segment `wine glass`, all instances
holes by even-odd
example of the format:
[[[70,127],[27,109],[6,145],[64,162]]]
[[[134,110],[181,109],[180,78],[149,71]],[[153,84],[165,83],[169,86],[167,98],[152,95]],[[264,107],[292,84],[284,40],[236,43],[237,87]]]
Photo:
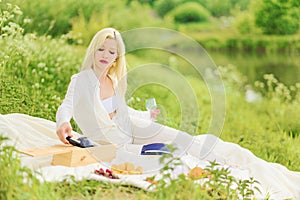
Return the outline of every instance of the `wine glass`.
[[[151,110],[153,110],[157,108],[157,106],[155,98],[149,98],[147,99],[146,100],[146,109],[150,111]]]
[[[150,98],[146,99],[146,109],[151,112],[153,110],[157,109],[157,106],[155,98]],[[153,119],[151,120],[156,120],[154,119]]]

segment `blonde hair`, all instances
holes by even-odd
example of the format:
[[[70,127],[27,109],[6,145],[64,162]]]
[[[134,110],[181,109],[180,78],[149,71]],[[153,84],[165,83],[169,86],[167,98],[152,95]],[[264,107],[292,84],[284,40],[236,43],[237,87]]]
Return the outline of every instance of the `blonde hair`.
[[[126,75],[127,72],[126,67],[125,50],[125,46],[122,38],[121,35],[116,29],[112,28],[104,28],[96,33],[90,43],[88,47],[82,64],[81,71],[89,69],[93,69],[95,65],[94,56],[95,53],[100,47],[107,38],[111,39],[115,39],[117,43],[117,54],[118,56],[115,62],[110,68],[108,72],[108,74],[117,80],[117,89],[122,93],[120,94],[125,95],[127,86],[127,82]]]

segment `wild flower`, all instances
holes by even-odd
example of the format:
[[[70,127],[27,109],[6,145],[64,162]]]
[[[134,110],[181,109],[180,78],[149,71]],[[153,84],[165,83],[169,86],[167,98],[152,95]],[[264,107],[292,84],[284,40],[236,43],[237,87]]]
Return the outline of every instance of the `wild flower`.
[[[11,36],[13,36],[13,37],[24,32],[24,30],[19,24],[15,22],[17,17],[17,16],[21,16],[23,14],[19,7],[17,5],[13,5],[9,3],[7,3],[5,8],[2,10],[0,10],[0,39],[3,38]]]
[[[284,102],[288,102],[297,101],[296,99],[300,92],[299,87],[300,83],[296,83],[295,85],[288,86],[280,82],[274,75],[275,74],[266,74],[263,76],[265,83],[257,80],[255,83],[256,89],[260,91],[264,96],[273,101]]]

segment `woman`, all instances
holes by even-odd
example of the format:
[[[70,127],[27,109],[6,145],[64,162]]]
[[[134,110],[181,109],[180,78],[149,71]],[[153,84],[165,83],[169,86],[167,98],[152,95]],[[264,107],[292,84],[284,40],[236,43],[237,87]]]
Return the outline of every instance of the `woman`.
[[[125,96],[127,83],[126,80],[125,47],[120,34],[117,30],[110,28],[105,28],[97,33],[92,40],[87,50],[80,72],[72,76],[65,98],[58,109],[56,117],[56,133],[61,142],[68,144],[66,137],[73,137],[76,133],[72,131],[70,121],[72,117],[84,135],[88,137],[89,139],[99,143],[111,143],[118,144],[120,148],[125,147],[124,150],[131,145],[137,145],[136,152],[140,153],[143,144],[158,142],[172,143],[178,148],[174,153],[178,156],[182,155],[186,153],[198,159],[211,160],[215,160],[222,164],[236,167],[248,171],[250,175],[259,181],[264,189],[277,198],[285,198],[289,197],[300,198],[300,173],[296,172],[291,172],[281,165],[267,162],[256,157],[249,151],[233,143],[224,142],[212,135],[201,135],[193,137],[186,133],[166,126],[161,125],[150,120],[151,117],[155,117],[158,113],[157,111],[148,112],[137,111],[131,108],[126,105]],[[20,137],[13,127],[15,123],[19,125],[26,123],[26,127],[40,136],[35,139],[32,144],[48,145],[56,142],[51,132],[54,128],[51,123],[39,118],[33,118],[23,115],[19,116],[9,115],[0,119],[1,127],[6,127],[2,131],[15,140]],[[31,146],[21,139],[18,142],[23,148]],[[43,133],[38,132],[40,126],[49,127],[46,131],[43,128]],[[215,144],[214,148],[208,144]]]
[[[57,121],[57,135],[62,142],[68,144],[66,136],[72,137],[70,120],[73,116],[75,121],[85,136],[93,140],[120,144],[129,143],[142,143],[146,142],[159,141],[172,141],[176,135],[172,133],[178,131],[151,122],[149,119],[154,117],[158,114],[159,110],[153,110],[148,113],[134,110],[126,105],[125,96],[127,84],[126,79],[125,48],[120,33],[113,29],[108,28],[100,31],[93,38],[87,50],[82,66],[81,72],[72,76],[71,81],[65,99],[58,109],[56,117]],[[155,135],[148,135],[149,131]],[[172,130],[170,134],[168,130]]]

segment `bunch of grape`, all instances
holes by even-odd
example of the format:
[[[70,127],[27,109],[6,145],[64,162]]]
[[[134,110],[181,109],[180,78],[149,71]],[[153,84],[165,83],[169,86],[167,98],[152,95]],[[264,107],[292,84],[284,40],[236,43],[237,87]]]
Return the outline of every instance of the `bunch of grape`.
[[[119,179],[119,177],[113,174],[111,170],[107,169],[104,171],[104,169],[100,168],[98,171],[97,169],[93,172],[98,175],[99,175],[112,179]]]

